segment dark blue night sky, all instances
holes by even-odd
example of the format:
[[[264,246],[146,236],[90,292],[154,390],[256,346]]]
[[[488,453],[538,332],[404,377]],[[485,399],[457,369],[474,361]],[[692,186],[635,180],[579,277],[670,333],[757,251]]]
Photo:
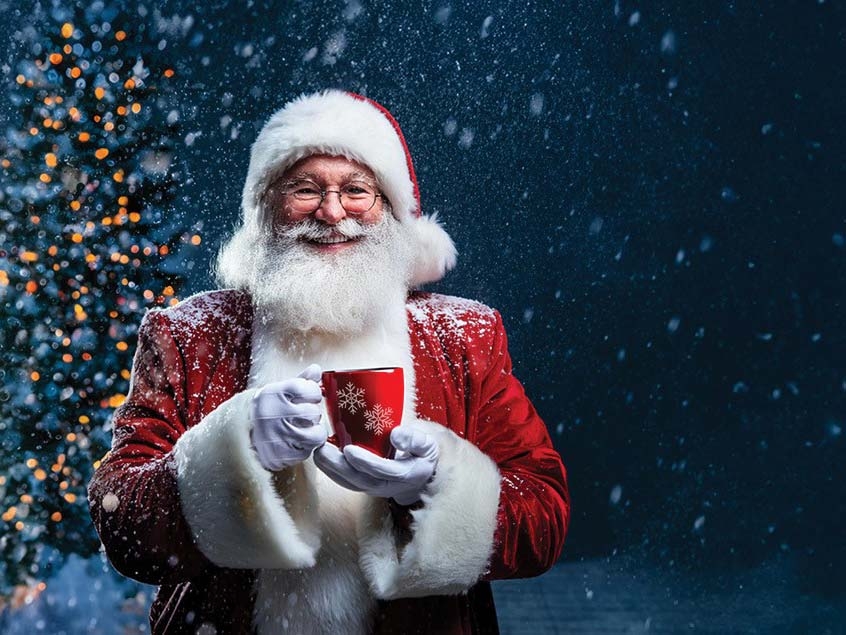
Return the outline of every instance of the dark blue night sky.
[[[621,554],[647,566],[692,573],[703,580],[719,579],[777,560],[796,573],[797,591],[843,602],[846,551],[840,519],[846,515],[843,429],[846,425],[846,246],[844,122],[846,111],[846,7],[830,0],[689,3],[577,2],[350,2],[210,2],[195,6],[164,2],[163,15],[180,14],[185,35],[166,42],[183,86],[184,161],[189,178],[177,210],[188,220],[203,219],[205,253],[191,268],[190,292],[210,288],[213,250],[235,223],[250,144],[267,117],[293,95],[326,87],[350,88],[384,103],[399,120],[417,165],[424,212],[439,211],[460,250],[459,266],[436,290],[480,299],[502,311],[516,371],[545,420],[569,470],[574,512],[564,563]],[[6,3],[12,31],[27,22],[27,9]]]

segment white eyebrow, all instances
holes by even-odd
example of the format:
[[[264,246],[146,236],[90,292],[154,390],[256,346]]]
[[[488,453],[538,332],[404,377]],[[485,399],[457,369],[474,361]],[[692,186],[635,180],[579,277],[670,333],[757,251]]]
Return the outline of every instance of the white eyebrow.
[[[347,173],[343,176],[343,180],[351,181],[354,180],[363,181],[367,183],[372,183],[376,181],[370,178],[364,173],[360,171],[355,171]],[[298,172],[285,179],[285,181],[304,180],[310,180],[317,183],[320,179],[317,175],[311,172]]]
[[[301,180],[309,180],[316,181],[318,177],[314,174],[309,172],[298,172],[285,179],[286,181]]]

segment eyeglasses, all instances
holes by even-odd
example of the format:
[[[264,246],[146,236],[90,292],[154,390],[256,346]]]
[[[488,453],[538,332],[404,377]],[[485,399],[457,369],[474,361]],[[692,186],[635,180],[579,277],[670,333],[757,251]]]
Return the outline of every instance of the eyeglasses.
[[[373,208],[377,199],[383,196],[374,186],[362,181],[352,181],[342,186],[337,190],[325,190],[311,180],[298,180],[284,184],[282,194],[288,198],[288,202],[292,210],[298,213],[309,214],[314,212],[322,205],[327,194],[332,193],[338,194],[341,206],[348,214],[357,215],[363,214]]]

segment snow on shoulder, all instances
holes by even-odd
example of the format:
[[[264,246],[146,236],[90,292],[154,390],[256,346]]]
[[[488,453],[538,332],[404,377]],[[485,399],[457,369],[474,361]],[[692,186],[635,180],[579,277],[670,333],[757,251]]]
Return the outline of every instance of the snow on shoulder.
[[[431,293],[413,293],[408,298],[406,307],[411,320],[434,329],[442,339],[456,338],[462,341],[469,337],[490,337],[495,331],[495,326],[498,318],[495,310],[477,301],[454,296]]]
[[[183,300],[172,307],[157,310],[167,317],[173,328],[178,329],[184,329],[189,332],[195,332],[199,330],[206,333],[211,329],[223,328],[228,329],[241,329],[245,323],[250,325],[251,319],[244,320],[245,315],[250,316],[252,309],[250,297],[244,292],[232,289],[225,289],[198,293]]]

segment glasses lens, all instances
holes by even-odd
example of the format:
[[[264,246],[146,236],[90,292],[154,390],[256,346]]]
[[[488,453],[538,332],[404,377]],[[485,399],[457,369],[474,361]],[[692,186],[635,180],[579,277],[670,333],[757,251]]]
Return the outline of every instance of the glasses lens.
[[[345,210],[351,213],[362,213],[367,211],[374,206],[376,195],[376,191],[374,187],[367,183],[357,181],[349,183],[342,187],[340,191],[341,203]]]
[[[285,186],[284,192],[292,209],[298,213],[309,213],[315,210],[321,203],[322,196],[320,187],[314,182],[307,180],[288,182]]]
[[[321,192],[319,187],[315,184],[309,181],[300,181],[289,184],[286,190],[286,194],[290,196],[295,200],[308,202],[319,201],[321,197]]]

